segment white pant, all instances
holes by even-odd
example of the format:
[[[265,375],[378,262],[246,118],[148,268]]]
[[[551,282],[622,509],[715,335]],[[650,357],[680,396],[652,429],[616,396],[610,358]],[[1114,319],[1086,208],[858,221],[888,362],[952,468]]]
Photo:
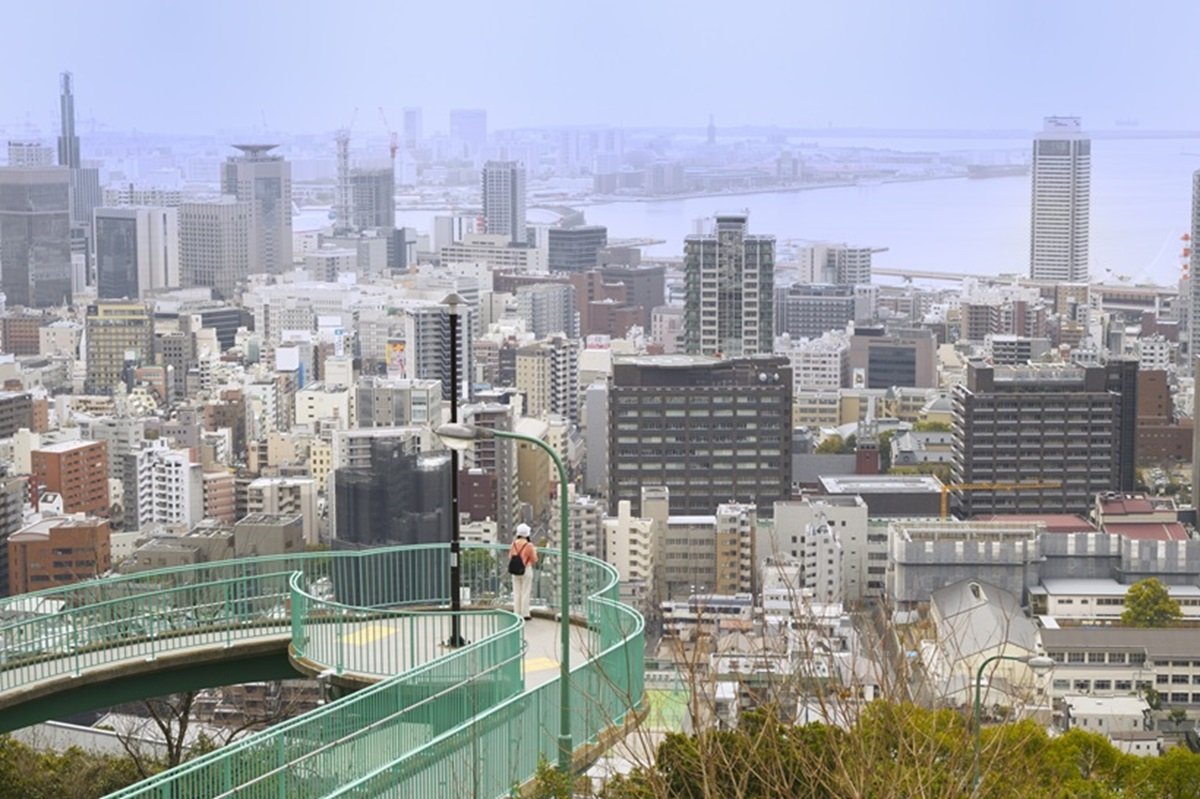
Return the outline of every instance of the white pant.
[[[527,566],[524,575],[512,575],[513,591],[513,610],[515,614],[526,618],[530,617],[530,605],[533,581],[533,570],[531,566]]]

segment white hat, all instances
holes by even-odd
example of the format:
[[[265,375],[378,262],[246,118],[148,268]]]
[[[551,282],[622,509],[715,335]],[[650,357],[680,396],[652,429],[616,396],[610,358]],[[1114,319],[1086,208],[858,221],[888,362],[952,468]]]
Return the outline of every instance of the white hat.
[[[516,527],[516,537],[529,539],[531,536],[531,529],[529,525],[522,523]]]

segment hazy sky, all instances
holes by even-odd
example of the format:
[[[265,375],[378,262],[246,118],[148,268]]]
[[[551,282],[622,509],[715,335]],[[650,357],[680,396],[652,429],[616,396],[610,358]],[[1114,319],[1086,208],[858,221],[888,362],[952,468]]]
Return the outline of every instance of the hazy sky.
[[[1046,114],[1082,114],[1089,128],[1110,127],[1117,118],[1137,118],[1144,127],[1200,128],[1191,86],[1200,72],[1200,50],[1192,40],[1200,22],[1200,2],[1119,2],[1063,0],[928,0],[632,1],[413,0],[316,2],[312,0],[38,0],[5,4],[0,66],[0,125],[31,121],[47,135],[57,130],[57,74],[67,68],[75,73],[78,113],[115,129],[178,132],[258,127],[304,132],[327,131],[347,122],[359,106],[357,130],[380,131],[379,105],[399,128],[403,105],[424,106],[426,133],[446,129],[450,107],[486,107],[492,129],[541,124],[704,125],[711,110],[720,124],[750,123],[794,126],[977,127],[1035,129]]]

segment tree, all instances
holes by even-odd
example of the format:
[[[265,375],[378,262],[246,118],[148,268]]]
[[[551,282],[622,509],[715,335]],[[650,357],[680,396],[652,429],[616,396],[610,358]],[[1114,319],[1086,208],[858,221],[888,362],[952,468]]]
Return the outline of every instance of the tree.
[[[1151,628],[1168,626],[1180,619],[1182,615],[1179,603],[1170,597],[1167,587],[1155,578],[1149,578],[1133,584],[1128,590],[1125,599],[1125,609],[1121,617],[1122,623],[1129,626]]]
[[[950,432],[951,428],[949,424],[942,422],[922,420],[913,424],[912,429],[915,432]]]
[[[837,454],[842,452],[845,444],[844,440],[841,435],[833,434],[822,440],[815,450],[815,454]]]

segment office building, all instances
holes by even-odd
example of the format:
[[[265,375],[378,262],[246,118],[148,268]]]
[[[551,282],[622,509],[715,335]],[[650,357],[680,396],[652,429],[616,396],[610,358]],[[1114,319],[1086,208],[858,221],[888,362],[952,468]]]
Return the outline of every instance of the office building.
[[[1032,279],[1065,282],[1087,282],[1089,277],[1089,234],[1091,173],[1090,140],[1082,131],[1081,120],[1076,117],[1046,117],[1043,130],[1034,140],[1032,165],[1031,250],[1030,275]]]
[[[579,336],[579,318],[575,287],[568,283],[538,283],[519,286],[516,291],[518,316],[526,321],[526,329],[537,338],[546,338],[558,333],[574,339]]]
[[[674,514],[669,511],[674,502],[669,489],[648,485],[641,495],[642,516],[650,521],[657,534],[652,544],[654,551],[646,560],[653,564],[653,585],[656,600],[684,600],[695,594],[752,594],[757,584],[756,566],[757,512],[753,505],[714,501],[713,512],[706,514]]]
[[[574,273],[588,271],[596,267],[598,256],[607,245],[607,228],[599,225],[583,225],[572,227],[552,227],[547,232],[547,264],[550,271]]]
[[[290,164],[280,156],[269,154],[278,145],[260,144],[243,144],[233,146],[242,152],[242,156],[231,156],[222,166],[222,192],[250,205],[250,237],[251,269],[256,273],[278,273],[292,269],[292,197]]]
[[[578,340],[559,336],[520,347],[516,354],[516,389],[525,395],[525,414],[532,417],[543,418],[553,414],[574,422],[578,420],[579,404],[579,345]]]
[[[599,270],[606,283],[622,283],[626,288],[626,301],[630,304],[641,308],[641,325],[644,332],[651,332],[653,311],[665,304],[665,266],[659,265],[640,266],[636,249],[632,251],[632,256],[617,256],[617,250],[609,249],[599,255]]]
[[[449,116],[450,137],[457,150],[455,157],[473,159],[482,153],[487,143],[487,111],[482,109],[451,109]]]
[[[69,304],[72,298],[71,205],[70,171],[63,167],[10,167],[0,168],[0,288],[9,306],[45,307]]]
[[[527,241],[526,226],[526,175],[524,165],[514,161],[488,161],[482,169],[482,199],[485,234],[505,236],[513,243],[523,243]]]
[[[403,112],[403,135],[404,147],[408,150],[415,150],[423,139],[423,113],[421,107],[404,107]]]
[[[722,357],[732,357],[770,352],[774,334],[773,305],[775,257],[775,241],[773,236],[748,234],[748,217],[745,213],[716,216],[715,232],[685,237],[685,307],[684,316],[685,348],[688,353]]]
[[[143,303],[108,300],[88,306],[85,322],[86,354],[86,372],[85,389],[86,393],[109,394],[118,385],[131,380],[131,368],[154,364],[153,319]]]
[[[7,543],[8,573],[8,594],[14,595],[66,585],[101,576],[111,569],[111,531],[107,520],[89,516],[80,518],[52,517],[38,521],[9,536]]]
[[[356,396],[355,400],[357,424],[358,428],[381,428],[428,424],[439,419],[443,393],[440,381],[432,380],[392,378],[373,376],[363,376],[358,379],[355,388]]]
[[[496,271],[510,271],[520,273],[541,273],[546,271],[545,252],[535,247],[531,247],[523,242],[513,242],[505,235],[468,234],[461,241],[444,245],[439,251],[440,262],[444,265],[482,263],[486,264]]]
[[[602,519],[604,534],[604,559],[618,571],[620,582],[620,592],[623,599],[638,599],[654,595],[654,557],[657,526],[652,519],[641,517],[633,517],[629,501],[621,501],[616,516]]]
[[[855,388],[888,389],[895,387],[909,387],[932,388],[938,385],[936,352],[937,341],[933,331],[926,329],[886,329],[882,327],[857,326],[850,341],[851,386]]]
[[[351,170],[349,177],[351,208],[351,226],[357,230],[382,229],[389,232],[396,228],[395,209],[395,178],[394,167],[390,166],[375,168],[360,168]]]
[[[41,496],[43,490],[56,493],[61,496],[63,513],[88,513],[107,516],[109,507],[107,448],[105,442],[76,440],[47,445],[31,451],[30,456],[33,482]]]
[[[769,513],[775,501],[791,496],[791,428],[792,378],[786,359],[768,356],[722,360],[700,356],[645,356],[616,359],[609,392],[609,511],[615,513],[619,500],[630,500],[634,514],[640,514],[640,488],[644,485],[661,485],[669,487],[672,514],[712,514],[718,501],[753,504]]]
[[[94,211],[95,253],[97,292],[99,299],[141,299],[150,291],[180,287],[178,214],[175,208],[101,208]]]
[[[220,201],[204,203],[183,203],[178,210],[180,278],[183,288],[210,287],[217,298],[229,300],[235,297],[239,284],[244,282],[253,262],[251,246],[253,217],[251,202],[240,202],[232,197],[223,197]]]
[[[184,533],[204,518],[204,488],[202,466],[198,463],[192,463],[188,449],[171,449],[161,438],[143,447],[139,467],[142,484],[138,486],[138,509],[140,526],[161,525]]]
[[[51,166],[55,164],[55,152],[52,148],[45,146],[39,141],[8,140],[7,145],[7,165],[16,167],[45,166]]]
[[[8,438],[16,433],[19,428],[33,429],[33,403],[31,395],[27,393],[0,391],[0,439]]]
[[[1131,360],[1113,360],[1105,365],[1064,365],[986,366],[980,362],[969,363],[966,384],[956,386],[953,393],[954,422],[953,483],[986,483],[1055,482],[1059,486],[1035,489],[956,491],[952,498],[958,513],[967,519],[980,514],[1031,513],[1088,514],[1099,492],[1132,491],[1135,474],[1137,391],[1137,362]]]
[[[830,331],[844,331],[850,322],[868,318],[865,299],[855,291],[855,286],[847,284],[798,284],[785,288],[777,288],[774,295],[776,333],[780,335],[787,334],[793,339],[816,338]]]
[[[827,333],[817,338],[796,340],[784,335],[776,340],[774,353],[788,357],[793,374],[795,394],[816,391],[833,392],[850,385],[851,374],[849,338],[843,334]]]

